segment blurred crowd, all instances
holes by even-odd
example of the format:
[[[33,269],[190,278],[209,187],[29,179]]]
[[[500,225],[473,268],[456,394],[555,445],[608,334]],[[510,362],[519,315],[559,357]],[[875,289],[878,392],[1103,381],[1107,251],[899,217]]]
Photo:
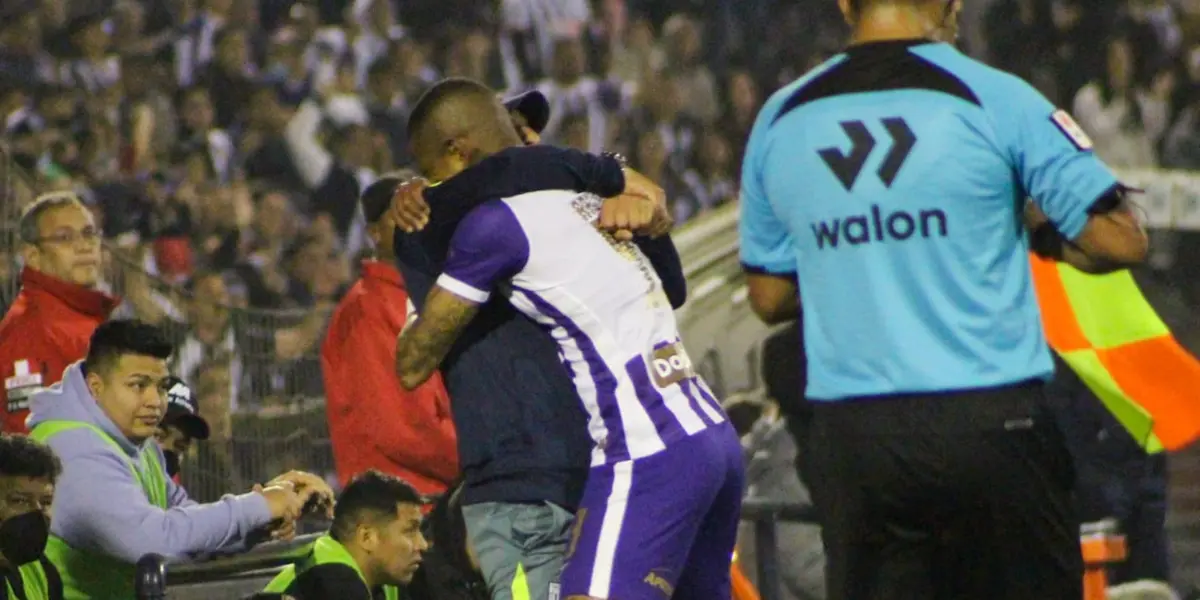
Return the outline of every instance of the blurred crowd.
[[[1180,3],[1167,0],[996,0],[988,12],[984,26],[991,62],[1030,81],[1058,105],[1069,110],[1094,141],[1097,152],[1111,167],[1197,169],[1200,165],[1200,20],[1187,17]]]
[[[106,241],[106,288],[124,298],[114,316],[136,317],[171,331],[178,348],[172,369],[191,386],[216,442],[205,445],[189,486],[199,497],[214,497],[231,484],[293,467],[330,469],[317,350],[330,309],[358,275],[359,259],[370,252],[356,198],[365,185],[408,164],[405,127],[407,110],[429,84],[444,76],[474,77],[508,96],[533,88],[545,93],[552,107],[543,141],[594,151],[617,151],[668,191],[675,218],[681,224],[736,199],[742,147],[764,96],[838,50],[845,32],[833,0],[258,0],[5,0],[0,3],[0,97],[8,195],[0,205],[0,307],[8,307],[19,285],[16,218],[34,192],[74,191],[96,215]],[[987,48],[967,48],[1032,81],[1059,105],[1070,108],[1114,166],[1200,167],[1200,28],[1171,0],[993,0],[980,23]]]
[[[357,194],[380,176],[410,162],[405,142],[406,111],[428,85],[445,75],[475,78],[508,95],[538,88],[550,101],[552,118],[542,136],[548,142],[594,151],[617,151],[668,190],[677,222],[683,223],[734,199],[742,147],[766,90],[787,81],[835,49],[841,34],[832,2],[744,1],[526,0],[439,2],[373,0],[7,0],[0,4],[0,110],[10,189],[76,192],[94,213],[106,239],[104,287],[124,300],[113,316],[135,317],[171,330],[179,349],[171,366],[195,391],[200,409],[213,424],[215,441],[197,472],[213,479],[188,486],[203,496],[225,490],[228,479],[291,467],[328,465],[328,448],[323,445],[320,369],[314,357],[329,311],[358,273],[359,259],[368,252]],[[8,306],[19,287],[16,217],[33,192],[4,201],[0,221],[0,305]]]

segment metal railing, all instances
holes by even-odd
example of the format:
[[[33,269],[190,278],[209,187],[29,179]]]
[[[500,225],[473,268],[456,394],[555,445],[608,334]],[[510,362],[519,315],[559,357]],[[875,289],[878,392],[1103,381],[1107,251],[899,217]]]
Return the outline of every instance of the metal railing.
[[[137,563],[135,579],[137,600],[160,600],[223,599],[229,597],[215,593],[219,589],[238,594],[235,598],[259,591],[282,569],[307,553],[311,545],[320,534],[311,534],[286,542],[274,542],[263,544],[243,554],[199,562],[173,562],[157,554],[146,555]],[[776,526],[779,522],[816,523],[812,507],[751,499],[743,503],[742,520],[753,524],[755,553],[755,580],[762,600],[778,600],[781,596]]]

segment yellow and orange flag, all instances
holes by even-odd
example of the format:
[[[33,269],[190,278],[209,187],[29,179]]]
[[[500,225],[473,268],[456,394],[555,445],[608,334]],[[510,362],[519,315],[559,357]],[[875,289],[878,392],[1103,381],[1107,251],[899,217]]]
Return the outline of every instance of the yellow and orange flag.
[[[1149,453],[1179,450],[1200,437],[1200,362],[1179,344],[1145,298],[1127,270],[1101,276],[1085,274],[1067,265],[1032,256],[1034,281],[1048,342],[1117,419]]]

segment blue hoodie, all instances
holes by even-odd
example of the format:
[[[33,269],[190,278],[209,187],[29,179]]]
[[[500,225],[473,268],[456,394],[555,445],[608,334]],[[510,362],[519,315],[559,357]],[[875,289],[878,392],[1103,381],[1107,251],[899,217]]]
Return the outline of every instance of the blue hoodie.
[[[174,558],[221,550],[243,542],[247,534],[269,523],[272,519],[266,499],[260,494],[229,495],[211,504],[199,504],[191,500],[184,489],[167,479],[169,508],[164,510],[152,505],[126,462],[116,454],[112,445],[101,439],[90,429],[80,428],[62,432],[50,438],[48,444],[61,460],[63,471],[57,483],[50,531],[76,550],[104,554],[131,565],[148,552]],[[141,447],[131,443],[101,409],[86,386],[80,361],[65,369],[62,382],[32,397],[29,429],[47,421],[71,421],[91,424],[107,432],[131,460],[137,461]],[[146,440],[159,454],[159,464],[165,464],[154,440]]]

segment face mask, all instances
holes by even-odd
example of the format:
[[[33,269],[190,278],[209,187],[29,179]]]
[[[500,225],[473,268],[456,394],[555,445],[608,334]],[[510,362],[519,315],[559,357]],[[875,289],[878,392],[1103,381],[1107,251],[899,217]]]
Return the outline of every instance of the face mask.
[[[164,466],[169,477],[174,478],[180,471],[180,458],[177,452],[171,451],[163,451],[164,459]]]
[[[0,524],[0,551],[11,565],[18,566],[36,561],[42,556],[49,536],[49,521],[41,511],[34,510],[11,518]]]

